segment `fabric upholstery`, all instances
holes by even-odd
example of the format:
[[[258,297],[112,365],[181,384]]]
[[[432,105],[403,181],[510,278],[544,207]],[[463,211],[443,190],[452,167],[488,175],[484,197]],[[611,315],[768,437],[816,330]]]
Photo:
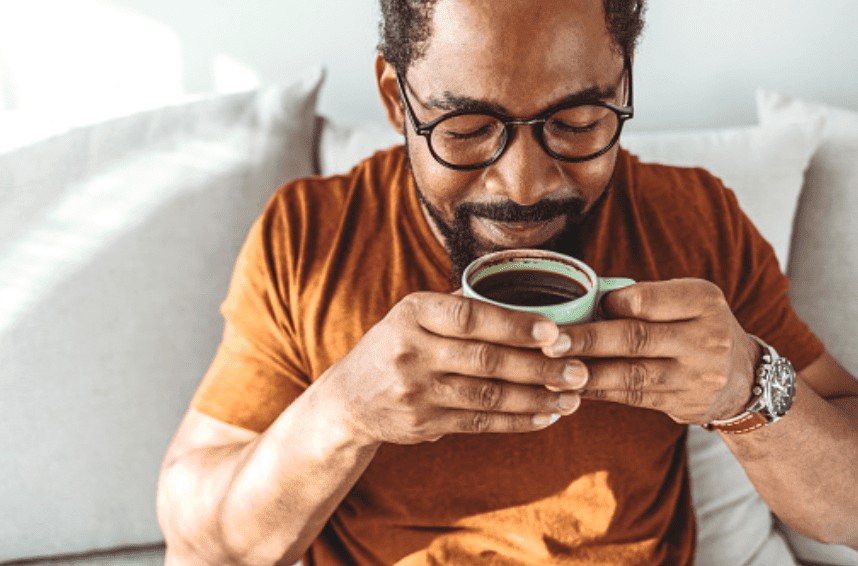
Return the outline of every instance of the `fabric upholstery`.
[[[760,122],[765,125],[786,124],[822,117],[826,120],[821,145],[811,161],[794,226],[792,241],[793,254],[789,264],[788,274],[792,282],[791,297],[797,311],[823,341],[833,356],[854,375],[858,377],[858,333],[856,327],[858,312],[858,225],[854,220],[858,206],[858,112],[808,102],[771,92],[760,91],[756,97]],[[823,564],[858,566],[858,551],[839,545],[823,545],[784,526],[784,531],[799,558]]]
[[[73,553],[162,541],[155,515],[155,490],[160,462],[196,385],[210,362],[223,327],[217,308],[225,295],[234,260],[250,225],[276,187],[290,178],[312,174],[315,103],[321,76],[317,71],[303,80],[262,90],[208,97],[82,128],[0,155],[0,428],[0,498],[2,502],[0,560]]]

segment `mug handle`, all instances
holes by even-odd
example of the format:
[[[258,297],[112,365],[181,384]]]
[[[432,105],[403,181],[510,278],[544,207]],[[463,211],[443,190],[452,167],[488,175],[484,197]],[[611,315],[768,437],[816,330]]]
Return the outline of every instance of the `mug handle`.
[[[636,283],[634,279],[617,277],[618,278],[605,278],[599,277],[599,290],[596,298],[597,310],[596,308],[595,320],[604,320],[601,309],[601,303],[603,296],[609,292],[627,287]]]

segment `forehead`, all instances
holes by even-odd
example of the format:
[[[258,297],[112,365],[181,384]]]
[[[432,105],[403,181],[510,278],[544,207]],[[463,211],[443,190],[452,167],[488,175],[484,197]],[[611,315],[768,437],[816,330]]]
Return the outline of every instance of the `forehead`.
[[[452,93],[499,104],[517,113],[526,114],[568,94],[596,86],[609,87],[616,81],[622,66],[622,56],[617,52],[607,28],[602,0],[439,0],[431,18],[432,31],[424,56],[413,63],[408,72],[409,83],[422,94],[430,96]]]

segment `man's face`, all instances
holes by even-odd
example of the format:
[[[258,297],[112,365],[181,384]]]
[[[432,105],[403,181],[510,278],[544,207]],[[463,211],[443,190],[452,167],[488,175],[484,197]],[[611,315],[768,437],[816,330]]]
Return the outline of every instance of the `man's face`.
[[[404,76],[416,118],[423,124],[462,106],[491,108],[517,118],[528,118],[574,94],[586,91],[613,92],[605,101],[625,104],[625,79],[622,58],[617,52],[606,27],[602,0],[539,0],[506,0],[497,3],[478,0],[440,0],[434,12],[431,37],[425,55],[414,63]],[[431,155],[425,139],[415,134],[409,121],[404,119],[410,165],[426,211],[439,237],[452,256],[456,276],[472,258],[495,249],[522,247],[550,247],[571,224],[580,220],[604,192],[610,180],[616,159],[616,147],[600,157],[583,163],[563,163],[546,154],[528,126],[518,126],[502,158],[487,167],[473,171],[456,171],[439,164]]]

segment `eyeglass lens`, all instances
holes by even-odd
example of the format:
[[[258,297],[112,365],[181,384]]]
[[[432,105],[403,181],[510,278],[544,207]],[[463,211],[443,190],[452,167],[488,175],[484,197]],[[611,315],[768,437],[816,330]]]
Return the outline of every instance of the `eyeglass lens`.
[[[544,144],[548,149],[559,156],[571,159],[580,159],[598,153],[611,144],[620,126],[620,120],[616,112],[606,107],[595,105],[584,105],[561,109],[546,118],[544,124],[538,124],[536,129]],[[430,139],[434,152],[446,162],[459,166],[472,166],[491,160],[507,141],[504,123],[494,116],[482,114],[464,114],[451,117],[438,123],[433,130]]]

